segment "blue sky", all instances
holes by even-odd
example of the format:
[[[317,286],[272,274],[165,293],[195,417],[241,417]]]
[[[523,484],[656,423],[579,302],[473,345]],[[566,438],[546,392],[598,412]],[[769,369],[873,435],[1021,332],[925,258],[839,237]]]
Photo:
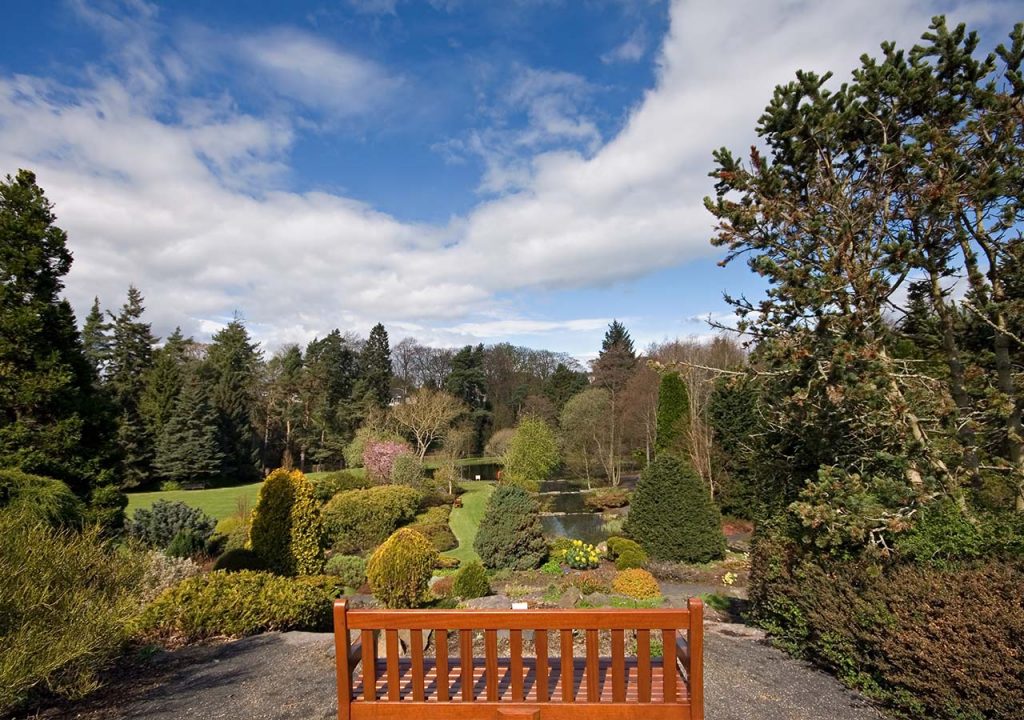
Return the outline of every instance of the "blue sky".
[[[996,42],[1020,13],[1011,2],[889,0],[839,4],[796,0],[709,2],[644,0],[321,0],[308,2],[88,0],[10,1],[0,24],[0,172],[34,168],[69,233],[76,260],[66,291],[81,315],[96,294],[107,307],[118,306],[130,281],[143,289],[157,333],[177,326],[204,338],[238,310],[268,347],[310,339],[335,327],[362,333],[381,320],[393,336],[447,345],[504,340],[591,357],[610,318],[624,319],[639,343],[710,332],[701,317],[727,318],[722,290],[756,295],[762,287],[743,266],[718,269],[703,197],[710,192],[711,149],[724,145],[741,150],[757,140],[752,129],[775,84],[789,80],[796,69],[833,70],[841,77],[885,38],[911,44],[940,10],[972,23]]]

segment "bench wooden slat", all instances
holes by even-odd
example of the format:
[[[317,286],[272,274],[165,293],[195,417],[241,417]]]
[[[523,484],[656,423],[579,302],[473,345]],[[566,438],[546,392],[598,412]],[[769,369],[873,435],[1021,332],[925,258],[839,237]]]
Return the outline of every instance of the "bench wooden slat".
[[[650,631],[645,629],[637,631],[638,684],[638,698],[640,703],[649,703],[651,699],[651,669],[650,646]]]
[[[485,630],[485,661],[486,665],[485,670],[486,675],[485,680],[486,693],[488,701],[498,701],[498,679],[497,644],[497,630]]]
[[[603,609],[599,612],[571,610],[519,610],[514,612],[498,610],[383,610],[360,609],[348,611],[348,623],[351,628],[376,630],[430,628],[464,629],[468,624],[477,630],[528,630],[540,627],[556,630],[609,630],[619,628],[657,630],[667,627],[688,627],[689,610],[683,609],[634,610],[628,609]]]
[[[524,698],[523,658],[522,645],[522,630],[511,630],[509,638],[510,660],[510,673],[511,677],[510,682],[513,702],[521,702]]]
[[[688,665],[687,682],[690,695],[691,709],[691,720],[704,720],[703,646],[703,602],[698,598],[689,598],[688,603],[689,617],[687,637],[688,659]]]
[[[446,629],[435,629],[434,633],[435,653],[437,698],[441,702],[447,702],[449,698],[448,641],[448,633]]]
[[[399,679],[399,648],[398,631],[394,629],[388,629],[385,631],[386,641],[386,665],[388,696],[388,701],[398,701],[400,698],[400,693],[401,689]]]
[[[363,630],[361,633],[361,643],[363,650],[363,654],[361,666],[362,670],[362,679],[364,700],[370,701],[375,700],[376,684],[377,659],[375,633],[371,630]]]
[[[535,673],[536,695],[539,702],[549,702],[548,685],[548,633],[547,629],[534,629],[536,666]]]
[[[425,697],[425,685],[423,655],[423,631],[417,629],[410,631],[411,654],[412,660],[412,683],[413,697],[414,701],[424,701]]]
[[[473,701],[473,631],[468,629],[463,629],[459,631],[460,635],[460,676],[461,696],[463,701],[468,702]]]
[[[599,701],[600,697],[599,674],[599,636],[597,630],[586,630],[586,667],[587,689],[587,701],[592,703]]]
[[[572,630],[563,630],[560,631],[560,646],[561,684],[562,702],[567,702],[571,703],[575,701],[574,676],[573,635]]]
[[[626,675],[624,641],[624,630],[621,629],[611,630],[612,666],[612,674],[613,702],[623,702],[625,699]]]
[[[677,701],[676,684],[677,673],[676,664],[676,644],[675,639],[676,631],[672,629],[666,629],[662,631],[663,651],[663,701],[667,703],[673,703]]]

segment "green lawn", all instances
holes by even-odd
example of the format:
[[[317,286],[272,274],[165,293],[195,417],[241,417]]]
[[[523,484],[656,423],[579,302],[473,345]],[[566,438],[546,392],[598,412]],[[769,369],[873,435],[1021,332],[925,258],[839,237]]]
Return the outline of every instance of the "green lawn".
[[[485,456],[481,457],[462,458],[456,461],[456,467],[468,467],[476,465],[482,465],[501,464],[504,459],[500,456]],[[424,459],[424,467],[428,469],[436,469],[440,467],[442,462],[434,457],[429,456]]]
[[[246,498],[250,509],[255,506],[257,494],[263,482],[246,485],[199,490],[159,491],[128,494],[129,501],[126,511],[128,517],[132,517],[136,509],[150,507],[156,500],[181,501],[188,505],[199,509],[218,520],[233,514],[237,511],[239,498]]]
[[[465,481],[460,484],[467,490],[461,497],[463,507],[452,509],[449,521],[452,530],[459,542],[459,547],[443,554],[460,559],[462,565],[479,558],[473,547],[478,527],[482,519],[488,500],[494,489],[494,484],[486,481]]]

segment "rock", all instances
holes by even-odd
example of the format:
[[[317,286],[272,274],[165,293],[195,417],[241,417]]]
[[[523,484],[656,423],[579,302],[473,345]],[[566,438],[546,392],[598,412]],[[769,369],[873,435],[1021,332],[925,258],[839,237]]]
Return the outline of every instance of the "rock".
[[[462,605],[468,609],[491,609],[510,610],[512,600],[507,596],[501,594],[472,599],[465,601]]]

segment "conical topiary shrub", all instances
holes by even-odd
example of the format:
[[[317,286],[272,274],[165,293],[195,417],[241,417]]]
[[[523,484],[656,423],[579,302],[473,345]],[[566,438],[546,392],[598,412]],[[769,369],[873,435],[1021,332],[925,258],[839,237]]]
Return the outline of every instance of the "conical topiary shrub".
[[[523,488],[513,485],[499,485],[490,497],[475,540],[474,546],[484,566],[490,569],[503,569],[528,570],[537,567],[547,555],[547,547],[538,516],[538,505],[531,495]]]
[[[660,455],[644,471],[633,497],[624,529],[627,535],[640,543],[652,558],[683,562],[707,562],[722,558],[725,552],[725,539],[721,529],[720,512],[711,499],[701,479],[687,463],[671,455]]]

